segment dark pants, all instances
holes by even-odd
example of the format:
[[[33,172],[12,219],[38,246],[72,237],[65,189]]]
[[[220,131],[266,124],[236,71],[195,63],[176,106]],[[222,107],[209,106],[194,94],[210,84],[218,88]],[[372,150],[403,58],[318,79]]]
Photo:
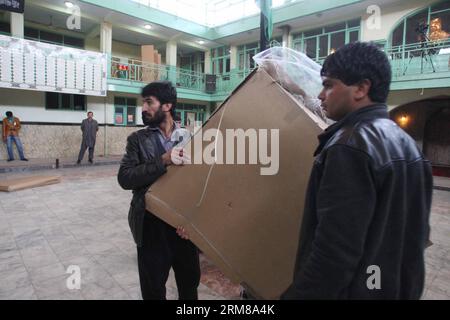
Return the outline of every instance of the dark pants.
[[[83,139],[81,146],[78,158],[78,161],[81,161],[83,159],[85,152],[88,147],[86,144],[86,143]],[[91,160],[92,162],[94,155],[94,149],[95,145],[91,146],[93,147],[89,147],[89,160]]]
[[[176,229],[172,227],[148,212],[144,218],[143,247],[137,247],[139,276],[142,295],[144,300],[166,300],[166,284],[171,267],[173,268],[179,296],[179,300],[198,300],[197,288],[200,282],[200,272],[199,255],[198,250],[191,241],[183,239],[176,234]]]

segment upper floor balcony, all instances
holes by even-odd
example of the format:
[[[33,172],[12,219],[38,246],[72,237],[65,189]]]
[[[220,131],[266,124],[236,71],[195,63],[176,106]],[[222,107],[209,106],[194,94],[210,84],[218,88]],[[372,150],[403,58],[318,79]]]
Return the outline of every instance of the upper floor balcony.
[[[234,90],[252,70],[232,70],[228,73],[212,75],[166,65],[148,63],[133,59],[112,57],[108,60],[107,55],[101,53],[0,35],[0,87],[44,91],[48,91],[105,96],[107,90],[139,94],[143,84],[158,80],[169,80],[176,84],[180,98],[205,101],[223,101]],[[391,89],[396,90],[449,87],[450,79],[450,39],[430,41],[388,48],[385,50],[391,62],[393,78]]]
[[[176,84],[183,94],[193,92],[202,95],[197,97],[202,100],[213,101],[219,101],[223,99],[244,80],[251,70],[234,70],[225,74],[209,75],[188,70],[165,65],[151,64],[136,60],[113,57],[111,61],[110,81],[122,82],[140,89],[142,84],[157,80],[169,80]],[[392,81],[391,90],[397,90],[448,87],[450,82],[450,39],[438,42],[424,42],[394,47],[385,50],[392,67]],[[319,59],[318,63],[323,63],[324,59]],[[118,61],[128,61],[123,63]]]
[[[175,84],[182,97],[188,98],[195,95],[201,100],[214,101],[218,101],[224,99],[252,70],[242,71],[235,71],[224,74],[220,74],[214,75],[202,73],[167,65],[149,63],[134,59],[130,59],[117,57],[112,57],[110,65],[110,76],[109,83],[113,85],[111,89],[119,87],[129,87],[131,92],[138,93],[143,84],[159,80],[168,80]]]
[[[386,52],[391,62],[392,68],[392,90],[407,89],[425,88],[448,87],[450,82],[450,38],[445,40],[433,41],[427,41],[389,48]]]

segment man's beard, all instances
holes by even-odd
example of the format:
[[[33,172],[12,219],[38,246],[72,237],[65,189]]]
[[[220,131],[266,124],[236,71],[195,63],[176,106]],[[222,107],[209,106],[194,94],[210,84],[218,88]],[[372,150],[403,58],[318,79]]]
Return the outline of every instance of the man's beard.
[[[145,111],[142,112],[142,120],[145,126],[148,126],[154,128],[159,127],[162,122],[166,119],[166,115],[160,108],[155,114],[153,117],[147,112]]]

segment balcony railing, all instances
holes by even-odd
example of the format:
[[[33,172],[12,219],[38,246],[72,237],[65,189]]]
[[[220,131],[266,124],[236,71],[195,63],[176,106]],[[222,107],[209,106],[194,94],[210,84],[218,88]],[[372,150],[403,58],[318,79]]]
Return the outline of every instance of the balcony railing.
[[[177,87],[204,92],[206,92],[206,76],[205,74],[171,66],[148,63],[133,59],[122,58],[116,57],[112,57],[110,78],[138,82],[148,83],[152,81],[163,80],[168,80],[176,84]],[[220,74],[216,75],[216,88],[215,93],[222,93],[226,94],[232,91],[252,70],[245,70],[224,74]]]
[[[439,41],[430,41],[393,47],[385,51],[386,52],[391,61],[393,80],[400,80],[404,77],[412,76],[427,75],[435,73],[450,72],[450,39],[446,39]]]
[[[392,77],[394,81],[402,81],[411,80],[411,78],[424,79],[433,79],[433,73],[437,76],[439,74],[450,73],[450,39],[439,41],[431,41],[392,47],[385,50],[390,60],[392,69]],[[113,57],[111,63],[111,78],[147,83],[156,80],[169,80],[176,83],[177,87],[206,92],[206,74],[200,73],[165,65],[151,64],[136,60],[124,58]],[[215,93],[222,94],[228,94],[241,83],[252,70],[236,70],[228,73],[216,75],[216,86]],[[322,58],[318,63],[323,63]]]

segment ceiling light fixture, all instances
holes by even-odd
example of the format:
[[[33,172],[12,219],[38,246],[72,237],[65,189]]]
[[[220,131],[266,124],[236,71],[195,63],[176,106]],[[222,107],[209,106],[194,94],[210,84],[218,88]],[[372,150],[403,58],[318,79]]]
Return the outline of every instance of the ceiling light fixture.
[[[72,2],[68,1],[65,1],[65,6],[68,8],[72,8],[74,6]]]
[[[196,41],[200,44],[204,44],[206,42],[202,40],[198,40],[200,41]]]
[[[152,26],[148,24],[147,24],[143,27],[148,30],[152,28]]]

